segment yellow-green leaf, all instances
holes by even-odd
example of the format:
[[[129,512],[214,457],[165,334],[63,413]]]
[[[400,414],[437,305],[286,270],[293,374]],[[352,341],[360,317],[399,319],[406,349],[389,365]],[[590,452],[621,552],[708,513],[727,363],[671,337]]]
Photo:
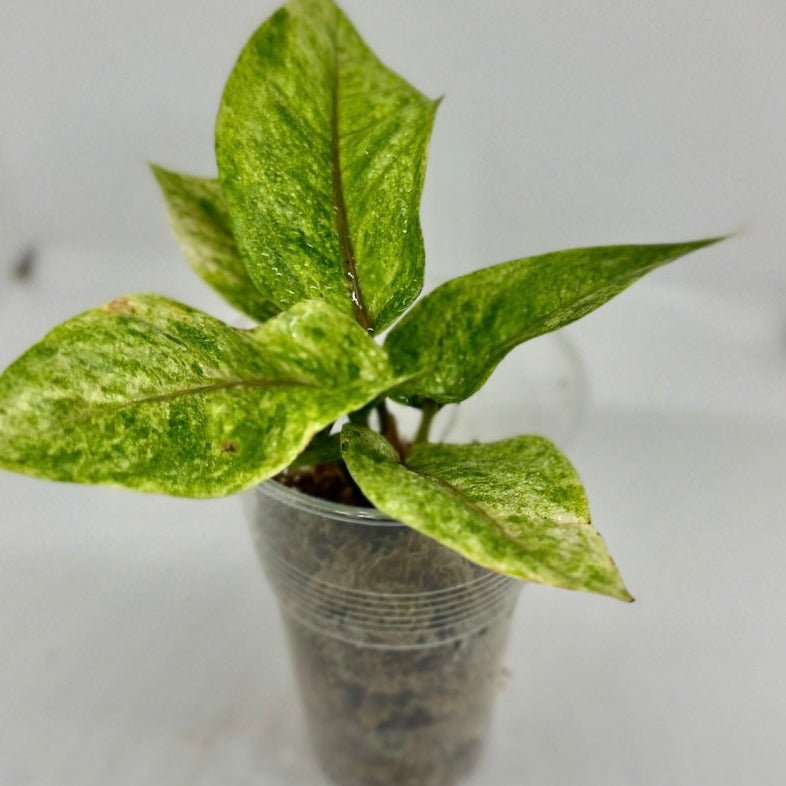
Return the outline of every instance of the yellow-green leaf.
[[[493,443],[478,443],[457,445],[421,443],[413,447],[404,466],[387,441],[368,428],[349,424],[341,431],[342,453],[350,472],[368,499],[384,513],[431,537],[486,568],[521,579],[576,590],[584,590],[608,595],[624,600],[632,600],[600,535],[592,526],[585,492],[573,467],[551,442],[541,437],[524,436]]]
[[[152,170],[164,195],[170,224],[186,259],[196,273],[236,308],[261,323],[281,310],[259,291],[248,274],[244,262],[235,242],[225,201],[218,181],[181,174],[153,165]]]
[[[396,372],[411,379],[394,394],[402,401],[430,399],[443,404],[464,400],[479,389],[502,358],[518,344],[572,322],[599,307],[647,273],[685,254],[717,241],[711,239],[677,244],[602,247],[566,250],[491,266],[446,282],[418,302],[389,333],[385,344]]]
[[[246,488],[280,471],[304,449],[311,437],[342,414],[361,407],[391,383],[389,367],[383,351],[351,318],[320,302],[302,302],[251,331],[237,330],[199,311],[158,295],[122,297],[61,324],[0,375],[0,466],[23,473],[63,481],[116,484],[140,490],[196,497],[218,496]]]
[[[235,236],[255,284],[281,307],[309,298],[320,298],[355,318],[366,328],[380,330],[389,324],[412,302],[422,287],[424,252],[418,210],[425,168],[425,157],[436,105],[378,61],[340,10],[329,0],[293,0],[268,19],[249,40],[230,76],[223,95],[216,126],[216,154],[223,191],[230,211]]]

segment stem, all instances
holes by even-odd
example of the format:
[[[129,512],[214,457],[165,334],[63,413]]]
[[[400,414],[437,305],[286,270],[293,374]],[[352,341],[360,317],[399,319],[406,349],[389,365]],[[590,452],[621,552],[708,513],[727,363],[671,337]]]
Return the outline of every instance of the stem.
[[[428,441],[429,433],[432,422],[435,416],[438,412],[440,408],[439,404],[432,400],[428,399],[424,401],[421,411],[421,421],[414,439],[414,444],[418,444],[422,442]]]
[[[403,461],[407,451],[407,447],[402,441],[399,434],[396,420],[393,414],[388,411],[385,400],[378,405],[377,409],[380,421],[380,433],[384,436],[397,452]]]
[[[368,426],[369,417],[372,407],[366,406],[361,409],[349,413],[348,416],[350,422],[364,426]]]

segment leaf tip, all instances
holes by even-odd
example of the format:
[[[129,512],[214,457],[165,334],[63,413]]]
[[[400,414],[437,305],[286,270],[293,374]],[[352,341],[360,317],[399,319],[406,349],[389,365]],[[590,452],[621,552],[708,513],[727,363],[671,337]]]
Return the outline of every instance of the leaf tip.
[[[156,179],[160,182],[165,175],[166,177],[167,171],[165,168],[158,164],[148,160],[147,165],[149,169]]]
[[[615,566],[614,571],[613,583],[612,584],[605,593],[611,597],[629,604],[635,602],[635,598],[627,589],[621,576]]]
[[[684,253],[688,253],[702,249],[730,239],[735,236],[738,232],[731,232],[726,234],[711,237],[691,242],[685,243],[687,249]]]

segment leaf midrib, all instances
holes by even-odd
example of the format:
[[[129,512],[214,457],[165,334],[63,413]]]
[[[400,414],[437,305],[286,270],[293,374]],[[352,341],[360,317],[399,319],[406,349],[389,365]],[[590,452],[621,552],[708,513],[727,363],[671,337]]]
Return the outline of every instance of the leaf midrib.
[[[430,473],[419,470],[411,470],[428,480],[469,508],[472,512],[477,514],[493,527],[501,533],[504,539],[521,549],[521,545],[516,539],[503,525],[499,520],[492,515],[477,503],[468,497],[465,492],[455,486],[446,480]]]
[[[102,418],[124,410],[151,403],[161,403],[213,392],[218,392],[235,388],[311,387],[317,387],[313,383],[297,380],[274,380],[259,378],[249,379],[229,379],[205,385],[199,385],[148,396],[143,396],[112,404],[100,404],[93,408],[89,407],[81,414],[65,419],[45,430],[51,430],[76,424],[96,418]]]
[[[333,72],[331,106],[331,149],[332,177],[337,230],[342,258],[345,278],[349,288],[355,320],[368,332],[373,332],[373,323],[367,308],[358,273],[357,262],[350,232],[348,216],[344,195],[344,190],[341,166],[339,117],[340,105],[340,81],[339,77],[341,65],[339,61],[338,44],[338,31],[336,27],[333,36]]]

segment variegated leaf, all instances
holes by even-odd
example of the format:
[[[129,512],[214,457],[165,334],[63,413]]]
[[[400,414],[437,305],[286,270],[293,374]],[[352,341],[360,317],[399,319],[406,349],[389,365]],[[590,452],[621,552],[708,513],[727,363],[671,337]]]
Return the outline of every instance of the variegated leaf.
[[[303,450],[311,437],[345,412],[363,406],[390,384],[390,370],[383,351],[351,318],[320,302],[302,302],[251,331],[236,330],[196,310],[154,294],[120,298],[61,324],[0,375],[0,467],[53,480],[117,484],[145,491],[197,497],[219,496],[248,487],[281,470]]]
[[[181,174],[153,165],[152,170],[164,195],[170,224],[185,256],[194,271],[232,305],[261,323],[281,310],[260,292],[248,274],[242,257],[235,243],[228,212],[218,181]]]
[[[223,191],[230,210],[235,235],[253,281],[282,308],[306,298],[321,298],[358,320],[366,328],[379,330],[390,324],[414,299],[422,287],[424,252],[418,213],[428,142],[437,105],[379,62],[332,0],[292,0],[263,24],[244,48],[225,88],[216,126],[216,154]]]
[[[518,344],[572,322],[599,307],[647,273],[685,254],[717,241],[711,239],[678,244],[600,247],[560,251],[492,266],[448,281],[420,300],[390,331],[385,344],[396,372],[412,378],[394,394],[402,401],[430,399],[443,404],[464,400],[479,389],[502,358]]]
[[[342,429],[342,454],[351,474],[369,500],[384,513],[429,536],[482,566],[517,578],[570,589],[590,591],[632,601],[599,533],[592,527],[585,493],[575,470],[555,446],[542,437],[524,436],[498,442],[456,445],[420,443],[411,450],[404,465],[389,444],[381,436],[366,428],[350,424]]]

